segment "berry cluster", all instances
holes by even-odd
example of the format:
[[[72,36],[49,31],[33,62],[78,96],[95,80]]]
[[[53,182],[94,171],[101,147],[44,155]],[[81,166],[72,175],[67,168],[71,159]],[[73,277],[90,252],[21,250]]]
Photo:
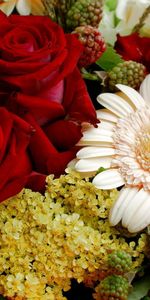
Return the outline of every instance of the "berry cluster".
[[[122,274],[123,273],[129,272],[131,268],[132,264],[132,262],[131,255],[128,253],[124,251],[118,250],[119,251],[114,251],[108,255],[108,262],[109,266],[118,272]]]
[[[93,27],[89,25],[85,25],[87,26],[83,26],[77,27],[73,33],[77,33],[78,37],[78,38],[84,46],[84,50],[80,58],[79,63],[79,67],[85,67],[93,63],[99,59],[102,54],[105,50],[106,49],[106,45],[102,36],[98,29]]]
[[[128,85],[133,88],[137,90],[140,86],[146,75],[146,68],[143,64],[135,62],[136,61],[125,61],[121,63],[120,63],[111,70],[108,74],[108,85],[110,90],[113,91],[115,90],[115,85],[119,83],[121,84]]]
[[[127,300],[129,289],[130,286],[128,281],[125,277],[118,275],[110,275],[100,282],[100,283],[96,288],[96,293],[93,297],[97,300]]]
[[[67,18],[66,22],[68,27],[72,29],[78,26],[86,25],[90,25],[94,27],[97,27],[102,17],[102,1],[100,0],[77,0],[71,7],[68,12],[67,14]]]

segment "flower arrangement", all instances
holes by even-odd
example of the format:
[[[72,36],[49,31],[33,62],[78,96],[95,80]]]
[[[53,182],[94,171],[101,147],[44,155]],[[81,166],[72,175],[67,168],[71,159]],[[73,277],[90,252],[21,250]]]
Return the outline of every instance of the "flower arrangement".
[[[63,299],[72,300],[76,298],[86,300],[150,300],[150,279],[149,275],[150,241],[149,227],[150,223],[150,159],[149,122],[150,112],[149,105],[150,83],[150,0],[127,1],[119,0],[52,0],[5,0],[0,2],[0,126],[0,203],[0,299],[17,300],[59,300]]]

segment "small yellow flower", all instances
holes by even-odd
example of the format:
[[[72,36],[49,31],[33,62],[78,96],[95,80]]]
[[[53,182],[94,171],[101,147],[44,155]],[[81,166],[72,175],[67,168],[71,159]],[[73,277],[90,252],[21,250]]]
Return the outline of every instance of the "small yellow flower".
[[[144,254],[146,250],[147,234],[139,234],[128,242],[114,227],[110,227],[108,219],[109,211],[118,194],[117,190],[103,191],[96,189],[89,179],[83,180],[77,172],[72,172],[55,179],[51,176],[47,177],[47,188],[44,196],[26,189],[16,196],[0,204],[0,291],[5,297],[10,297],[14,300],[66,300],[62,293],[69,290],[71,286],[71,279],[75,279],[79,282],[84,282],[88,274],[92,274],[104,267],[107,272],[107,259],[108,251],[112,250],[121,249],[131,254],[134,259],[132,267],[133,271],[140,266],[144,258]]]

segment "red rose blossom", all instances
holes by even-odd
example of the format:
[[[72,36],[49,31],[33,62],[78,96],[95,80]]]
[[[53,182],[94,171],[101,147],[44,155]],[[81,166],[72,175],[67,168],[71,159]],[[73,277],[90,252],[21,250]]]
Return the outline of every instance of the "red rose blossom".
[[[25,16],[13,15],[6,17],[2,12],[0,15],[0,84],[0,96],[1,106],[5,106],[8,110],[12,112],[28,122],[34,129],[34,134],[32,135],[28,149],[28,156],[32,165],[32,172],[28,179],[28,185],[35,190],[40,190],[44,187],[45,175],[52,173],[58,176],[63,173],[67,164],[75,155],[76,150],[75,145],[82,136],[81,129],[81,122],[88,122],[94,125],[97,124],[96,113],[87,91],[85,84],[77,67],[77,63],[82,52],[83,47],[74,34],[65,34],[60,26],[52,21],[47,16]]]
[[[148,73],[150,70],[150,38],[145,37],[141,37],[137,34],[139,33],[134,33],[128,36],[122,36],[118,35],[117,38],[117,40],[115,44],[115,48],[120,55],[126,60],[131,60],[142,63],[143,64],[146,66]]]
[[[9,112],[4,108],[0,106],[0,202],[9,197],[19,192],[23,188],[27,181],[29,175],[31,171],[31,164],[27,153],[27,149],[32,131],[31,126],[26,122],[17,116]]]

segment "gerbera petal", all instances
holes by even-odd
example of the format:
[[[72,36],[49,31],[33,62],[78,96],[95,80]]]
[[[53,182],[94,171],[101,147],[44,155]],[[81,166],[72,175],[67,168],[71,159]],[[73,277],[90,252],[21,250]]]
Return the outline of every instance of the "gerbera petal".
[[[144,200],[143,198],[143,203],[140,207],[136,212],[134,216],[128,226],[128,230],[131,232],[137,232],[143,229],[150,224],[150,193],[148,192],[147,191],[147,196]]]
[[[29,15],[31,11],[31,1],[29,0],[18,0],[16,6],[16,8],[19,13],[19,14],[24,15]]]
[[[105,120],[101,120],[101,123],[97,125],[99,126],[96,128],[104,128],[106,130],[114,130],[115,126],[115,124],[111,122]]]
[[[94,142],[98,143],[96,142],[100,142],[113,143],[113,139],[111,135],[108,131],[102,130],[101,131],[96,133],[97,134],[93,134],[93,132],[84,132],[83,136],[80,141],[79,143],[83,142],[81,141],[86,142],[90,142],[90,143]]]
[[[109,219],[110,223],[110,224],[114,226],[120,222],[123,216],[125,210],[128,205],[132,199],[137,193],[138,192],[138,188],[123,188],[120,192],[119,196],[117,200],[114,204],[110,211]]]
[[[148,74],[142,83],[140,87],[140,93],[144,99],[147,104],[150,105],[150,73],[149,76]]]
[[[86,136],[90,135],[97,136],[101,136],[99,135],[106,136],[104,135],[108,136],[112,136],[113,134],[113,130],[105,128],[98,127],[96,128],[92,127],[87,130],[89,131],[85,131],[83,134],[84,137],[84,135]]]
[[[96,111],[97,115],[97,118],[100,120],[105,120],[110,121],[114,123],[117,123],[118,119],[117,116],[107,109],[101,109]]]
[[[97,101],[102,105],[117,115],[117,116],[122,117],[123,117],[133,112],[133,110],[132,106],[128,104],[128,102],[121,97],[115,94],[107,93],[102,93],[104,94],[100,94],[97,98]]]
[[[108,140],[108,137],[102,137],[104,138],[100,141],[83,140],[81,139],[77,144],[77,146],[81,146],[79,147],[84,146],[82,147],[87,146],[92,146],[99,147],[97,146],[102,147],[112,147],[112,140],[110,137]],[[107,142],[106,140],[107,138]]]
[[[104,158],[105,157],[102,157],[98,158],[82,159],[79,160],[75,166],[75,169],[80,172],[89,172],[96,171],[101,167],[106,168],[110,168],[111,163],[111,159],[110,157]]]
[[[93,183],[97,188],[106,190],[107,189],[111,189],[119,187],[125,184],[125,182],[123,178],[117,169],[110,169],[105,171],[104,171],[95,176],[94,180],[93,178]]]
[[[147,227],[150,223],[150,212],[148,211],[146,215],[145,214],[143,220],[142,218],[142,223],[139,224],[135,227],[131,226],[131,224],[128,228],[128,232],[129,231],[132,233],[138,232],[142,230]]]
[[[11,0],[7,2],[5,2],[0,4],[0,10],[2,11],[8,16],[11,14],[16,4],[16,0]]]
[[[130,87],[125,85],[119,84],[117,84],[116,87],[120,90],[126,95],[128,96],[131,101],[132,105],[134,105],[136,109],[140,108],[144,106],[145,106],[145,102],[143,98],[137,91]]]
[[[67,165],[67,169],[65,170],[66,172],[68,168],[73,169],[75,169],[75,166],[78,161],[76,158],[72,159]]]
[[[115,154],[115,149],[111,148],[103,147],[99,148],[101,147],[85,147],[83,148],[77,152],[77,158],[80,159],[91,158],[98,157],[111,156]]]
[[[136,213],[139,209],[141,206],[143,202],[147,197],[148,193],[146,192],[142,189],[140,189],[134,196],[134,198],[133,196],[131,200],[130,198],[130,202],[127,207],[125,211],[124,212],[122,220],[122,224],[124,227],[128,227],[132,221]]]
[[[98,142],[98,141],[102,142],[100,141],[104,142],[108,142],[112,143],[113,140],[112,137],[105,135],[100,136],[98,135],[93,136],[92,134],[86,133],[88,134],[84,134],[83,137],[82,139],[81,137],[81,140],[93,142]]]

